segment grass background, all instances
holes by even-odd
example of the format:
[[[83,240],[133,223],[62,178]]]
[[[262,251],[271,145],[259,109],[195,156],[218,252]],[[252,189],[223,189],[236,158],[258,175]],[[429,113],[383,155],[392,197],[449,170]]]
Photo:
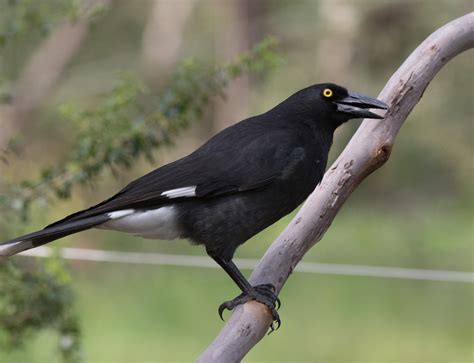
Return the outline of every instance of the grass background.
[[[295,273],[290,277],[281,294],[282,306],[280,312],[283,324],[280,330],[266,338],[253,349],[244,362],[471,362],[473,357],[473,284]],[[218,303],[237,295],[237,290],[225,273],[217,269],[127,265],[111,263],[69,262],[78,296],[77,306],[83,326],[84,362],[142,362],[193,361],[210,342],[223,325],[217,314]],[[343,209],[323,240],[307,254],[304,261],[344,263],[472,271],[472,228],[470,211],[461,205],[435,201],[419,215],[414,211],[405,215],[377,207],[368,208],[350,204]],[[159,252],[202,254],[201,248],[190,246],[185,242],[160,242],[146,241],[108,232],[88,232],[79,244],[79,236],[58,244],[64,246],[73,243],[81,245],[100,235],[105,240],[100,247],[107,248],[128,246],[128,249]],[[54,349],[57,338],[51,331],[32,337],[31,343],[22,352],[0,353],[0,362],[58,362]],[[259,257],[289,220],[289,216],[252,239],[239,250],[237,257]]]

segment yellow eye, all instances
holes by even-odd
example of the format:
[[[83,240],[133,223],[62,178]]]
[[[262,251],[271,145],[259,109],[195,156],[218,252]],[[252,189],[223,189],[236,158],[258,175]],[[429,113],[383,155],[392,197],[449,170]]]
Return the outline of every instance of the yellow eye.
[[[332,96],[333,95],[333,91],[331,89],[327,88],[323,91],[323,95],[328,98]]]

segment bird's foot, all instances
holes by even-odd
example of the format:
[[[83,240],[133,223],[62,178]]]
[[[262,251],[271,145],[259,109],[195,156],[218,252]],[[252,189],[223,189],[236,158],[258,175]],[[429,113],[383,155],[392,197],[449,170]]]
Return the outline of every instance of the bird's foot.
[[[275,295],[276,288],[271,284],[263,284],[261,285],[254,286],[250,292],[244,292],[232,300],[222,303],[219,307],[218,311],[221,318],[223,321],[223,312],[225,309],[229,310],[233,310],[237,306],[245,303],[250,300],[254,300],[267,306],[272,314],[273,320],[270,326],[270,332],[276,330],[280,327],[281,323],[278,312],[277,311],[281,305],[280,299]]]

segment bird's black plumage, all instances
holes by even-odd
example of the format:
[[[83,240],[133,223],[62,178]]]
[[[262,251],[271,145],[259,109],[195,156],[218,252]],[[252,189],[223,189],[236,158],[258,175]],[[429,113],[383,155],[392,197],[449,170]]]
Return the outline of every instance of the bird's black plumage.
[[[241,296],[220,307],[230,308],[251,298],[266,303],[277,317],[274,305],[276,298],[269,286],[251,287],[231,261],[236,248],[257,233],[293,210],[304,201],[322,179],[335,129],[352,117],[382,118],[370,112],[367,108],[387,108],[381,101],[350,92],[334,84],[317,84],[299,91],[266,113],[242,121],[222,131],[190,155],[155,170],[132,182],[112,197],[90,208],[73,214],[48,226],[44,229],[0,244],[0,255],[11,255],[85,229],[97,227],[130,231],[146,236],[167,236],[188,238],[195,243],[204,245],[208,254],[222,266],[243,291]],[[148,227],[148,231],[141,231],[141,225]],[[165,232],[167,222],[171,232]]]

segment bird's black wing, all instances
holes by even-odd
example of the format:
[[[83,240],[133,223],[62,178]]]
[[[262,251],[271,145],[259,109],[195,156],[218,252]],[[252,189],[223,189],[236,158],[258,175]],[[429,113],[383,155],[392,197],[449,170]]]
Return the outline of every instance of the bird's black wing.
[[[159,168],[133,181],[112,197],[90,208],[73,214],[49,226],[53,226],[60,223],[125,209],[141,209],[154,208],[171,203],[198,198],[211,198],[227,194],[243,192],[263,188],[285,173],[287,169],[292,167],[302,159],[302,150],[292,134],[283,129],[273,128],[262,129],[262,125],[254,124],[245,121],[221,132],[193,153],[183,158]]]

